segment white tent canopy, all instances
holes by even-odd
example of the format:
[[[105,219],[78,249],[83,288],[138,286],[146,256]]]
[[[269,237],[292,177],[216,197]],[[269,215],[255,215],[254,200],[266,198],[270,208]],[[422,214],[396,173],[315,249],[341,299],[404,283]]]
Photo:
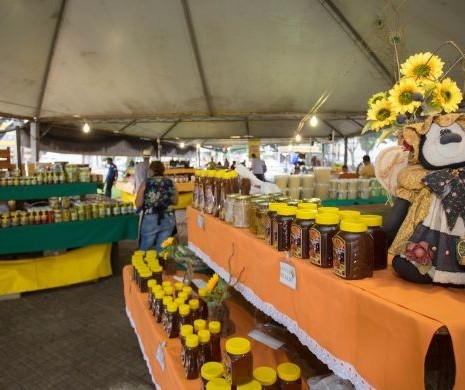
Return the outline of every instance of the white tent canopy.
[[[0,63],[0,114],[39,120],[42,128],[58,125],[65,131],[77,131],[86,120],[94,128],[137,137],[193,140],[237,137],[290,138],[301,119],[314,106],[320,121],[317,127],[304,126],[303,137],[324,137],[332,133],[345,137],[359,133],[364,122],[367,99],[375,92],[388,89],[392,86],[396,71],[393,41],[397,42],[400,62],[413,53],[435,50],[450,39],[465,49],[465,37],[462,31],[465,2],[459,0],[142,0],[0,0],[0,45],[2,56]],[[449,66],[458,58],[457,51],[446,45],[438,53]],[[463,75],[459,65],[450,74],[463,86]]]

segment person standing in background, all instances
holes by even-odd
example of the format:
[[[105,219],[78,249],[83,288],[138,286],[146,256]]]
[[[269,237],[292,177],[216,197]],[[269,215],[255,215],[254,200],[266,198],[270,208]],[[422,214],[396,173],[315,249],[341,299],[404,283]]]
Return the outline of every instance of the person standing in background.
[[[360,164],[357,170],[358,170],[358,175],[363,178],[367,179],[376,177],[375,176],[375,169],[373,165],[374,164],[371,164],[370,158],[368,155],[364,155],[363,158],[362,164]]]
[[[164,175],[164,165],[159,161],[154,161],[149,166],[150,177],[143,181],[137,193],[135,202],[135,206],[142,209],[141,215],[139,249],[145,251],[151,249],[154,245],[156,250],[159,254],[161,251],[161,245],[166,239],[172,235],[176,225],[174,212],[170,206],[178,204],[178,194],[174,182]]]
[[[252,153],[251,156],[252,157],[251,162],[251,168],[250,168],[252,172],[257,178],[258,179],[265,182],[265,178],[264,174],[266,171],[266,165],[264,161],[258,158],[257,157],[255,153]]]
[[[113,162],[113,158],[107,158],[108,170],[105,181],[105,196],[109,198],[111,198],[111,194],[113,185],[116,181],[118,176],[118,172],[117,167]]]
[[[134,172],[134,193],[138,194],[137,193],[141,183],[149,177],[149,171],[151,152],[149,149],[145,149],[142,153],[143,161],[136,164]]]

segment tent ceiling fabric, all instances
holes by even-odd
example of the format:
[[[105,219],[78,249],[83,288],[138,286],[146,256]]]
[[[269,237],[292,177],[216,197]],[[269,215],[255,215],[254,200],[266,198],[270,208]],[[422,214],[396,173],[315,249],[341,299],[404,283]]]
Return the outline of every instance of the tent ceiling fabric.
[[[93,128],[121,135],[153,139],[205,139],[254,136],[260,138],[288,138],[292,136],[300,119],[322,98],[326,98],[317,113],[321,119],[315,128],[303,127],[304,137],[324,137],[333,132],[347,136],[358,134],[363,125],[367,99],[375,92],[390,88],[396,72],[392,38],[397,38],[400,61],[419,51],[433,51],[449,39],[465,49],[465,37],[462,32],[465,2],[454,0],[371,0],[170,0],[5,0],[0,3],[0,28],[3,59],[0,63],[0,113],[27,118],[39,117],[43,128],[55,127],[65,132],[79,131],[84,121],[89,121]],[[458,58],[457,52],[445,46],[439,53],[448,66]],[[458,66],[450,75],[463,86],[463,72]]]

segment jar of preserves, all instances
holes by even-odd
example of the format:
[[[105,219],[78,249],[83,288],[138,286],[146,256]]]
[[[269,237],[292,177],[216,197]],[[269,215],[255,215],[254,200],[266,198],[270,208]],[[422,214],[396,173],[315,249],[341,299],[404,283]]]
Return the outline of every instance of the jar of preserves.
[[[208,329],[210,332],[211,355],[211,361],[221,362],[222,360],[221,347],[220,343],[221,337],[221,323],[218,321],[210,321],[208,324]]]
[[[167,315],[167,307],[168,303],[173,302],[173,297],[171,296],[164,296],[162,300],[162,310],[161,321],[160,321],[164,329],[166,329]]]
[[[62,207],[67,209],[70,208],[70,198],[68,197],[62,197],[61,199],[61,203]]]
[[[213,378],[213,379],[209,381],[206,385],[205,389],[208,390],[231,390],[231,385],[226,379],[222,378]]]
[[[257,381],[253,379],[250,382],[240,385],[235,388],[238,390],[262,390],[262,385]]]
[[[180,357],[182,366],[184,367],[185,365],[185,340],[187,336],[193,334],[193,329],[192,325],[187,324],[182,326],[181,325],[179,335],[180,333],[181,347],[181,355]]]
[[[298,209],[302,209],[313,210],[317,211],[318,206],[317,205],[316,203],[305,202],[301,202],[297,205]]]
[[[220,378],[222,377],[224,372],[224,368],[222,364],[218,362],[207,362],[200,366],[201,368],[201,376],[203,388],[204,390],[206,387],[207,383],[215,378]]]
[[[250,382],[253,378],[253,356],[251,352],[251,344],[248,339],[240,337],[235,337],[227,340],[225,346],[226,353],[224,355],[225,378],[230,381],[233,386],[238,386]]]
[[[264,222],[265,240],[268,244],[273,245],[273,222],[277,214],[277,210],[282,207],[288,206],[284,203],[276,202],[272,202],[268,204],[268,210],[266,215],[264,218]]]
[[[234,227],[243,228],[249,228],[249,220],[248,205],[250,200],[250,196],[244,195],[240,195],[235,199],[233,207],[233,223]]]
[[[199,299],[190,299],[188,302],[190,308],[192,320],[193,321],[200,319],[200,303]]]
[[[234,218],[234,202],[236,198],[241,195],[236,193],[233,193],[226,195],[226,198],[224,206],[224,219],[226,223],[233,224]]]
[[[192,325],[193,321],[191,315],[190,306],[186,304],[181,304],[179,307],[179,326],[186,325]]]
[[[214,199],[214,185],[216,173],[214,170],[208,170],[207,173],[204,185],[204,212],[208,214],[212,214],[215,202]]]
[[[368,234],[372,236],[373,242],[373,258],[374,270],[379,270],[387,268],[387,239],[385,231],[382,228],[382,216],[378,215],[360,215],[360,219],[367,225],[368,230]]]
[[[273,247],[279,251],[286,251],[290,250],[290,238],[291,226],[295,218],[296,213],[297,209],[296,207],[286,206],[288,207],[282,207],[277,210],[277,214],[273,221]]]
[[[200,288],[198,289],[199,303],[199,318],[206,320],[208,319],[208,305],[206,301],[206,297],[208,293],[208,292],[207,288]]]
[[[55,223],[59,223],[63,222],[63,217],[62,210],[56,209],[54,211],[54,221]]]
[[[350,219],[346,218],[341,221],[340,225],[340,229],[332,239],[333,245],[333,254],[334,272],[341,277],[349,280],[360,279],[373,276],[373,240],[372,236],[368,234],[366,224],[359,220]]]
[[[309,231],[315,222],[315,219],[317,212],[316,210],[306,209],[298,209],[296,213],[296,218],[293,222],[291,226],[291,255],[303,259],[309,259]]]
[[[167,312],[166,319],[165,328],[168,338],[175,338],[179,336],[179,324],[178,307],[177,303],[172,301],[167,304],[166,308]]]
[[[198,331],[206,329],[207,324],[205,320],[201,319],[198,319],[193,322],[194,329],[194,333],[198,333]]]
[[[147,298],[148,305],[147,305],[150,310],[152,310],[152,304],[154,299],[153,292],[153,287],[158,284],[157,283],[154,279],[149,279],[147,283],[148,295],[148,300]]]
[[[200,211],[204,211],[205,207],[205,189],[206,175],[206,171],[200,171],[199,173],[199,177],[198,198],[198,208]]]
[[[144,270],[140,272],[140,289],[141,293],[147,293],[148,291],[148,284],[149,278],[150,280],[152,276],[152,272],[148,269],[144,269]]]
[[[77,209],[73,207],[73,208],[70,209],[70,213],[71,221],[77,221],[78,219],[78,213]]]
[[[338,214],[327,212],[328,213],[317,214],[315,218],[315,224],[309,229],[309,261],[321,267],[330,268],[333,266],[333,250],[332,239],[338,229],[339,218]]]
[[[71,220],[71,213],[69,209],[64,209],[63,208],[62,213],[63,222],[70,222]]]
[[[301,374],[301,370],[299,366],[293,363],[288,362],[282,363],[277,366],[277,372],[279,389],[286,390],[301,390],[302,386]]]
[[[186,379],[195,379],[199,377],[198,355],[198,351],[199,339],[197,335],[193,334],[186,335],[185,346],[185,375]]]
[[[258,203],[255,214],[256,234],[257,238],[264,239],[265,239],[265,219],[267,215],[268,209],[268,201],[262,201]]]
[[[260,196],[258,197],[252,197],[248,205],[249,221],[249,230],[252,234],[256,235],[257,233],[257,226],[256,213],[258,209],[260,203],[266,201]]]
[[[163,304],[164,293],[163,290],[157,290],[155,293],[155,300],[153,306],[153,312],[155,319],[157,323],[161,323],[162,320]]]
[[[198,208],[199,202],[199,170],[195,170],[194,177],[193,189],[192,200],[192,207],[196,209]]]
[[[182,293],[183,291],[186,295],[186,300],[190,299],[190,298],[192,294],[192,287],[188,286],[184,286],[182,289]]]
[[[211,361],[211,350],[210,337],[210,333],[209,331],[205,329],[206,330],[201,330],[197,333],[199,338],[199,358],[198,356],[199,367],[202,367],[203,364]]]
[[[177,297],[179,292],[182,292],[183,286],[184,288],[184,283],[182,282],[177,282],[175,283],[174,284],[174,291],[175,297]]]
[[[277,375],[276,370],[270,367],[265,366],[261,366],[254,369],[253,374],[254,379],[260,383],[263,389],[268,390],[279,390],[277,386]]]
[[[59,207],[59,201],[58,197],[50,197],[49,200],[49,206],[53,209],[55,209]]]

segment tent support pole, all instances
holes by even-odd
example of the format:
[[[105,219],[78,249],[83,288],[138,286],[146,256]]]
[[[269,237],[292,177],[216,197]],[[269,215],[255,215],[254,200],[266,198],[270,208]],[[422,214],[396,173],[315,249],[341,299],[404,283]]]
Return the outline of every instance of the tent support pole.
[[[347,165],[348,159],[348,138],[346,137],[344,137],[344,165]]]
[[[32,162],[37,163],[39,160],[39,150],[40,128],[40,122],[32,121],[30,123],[30,136],[31,154]]]

